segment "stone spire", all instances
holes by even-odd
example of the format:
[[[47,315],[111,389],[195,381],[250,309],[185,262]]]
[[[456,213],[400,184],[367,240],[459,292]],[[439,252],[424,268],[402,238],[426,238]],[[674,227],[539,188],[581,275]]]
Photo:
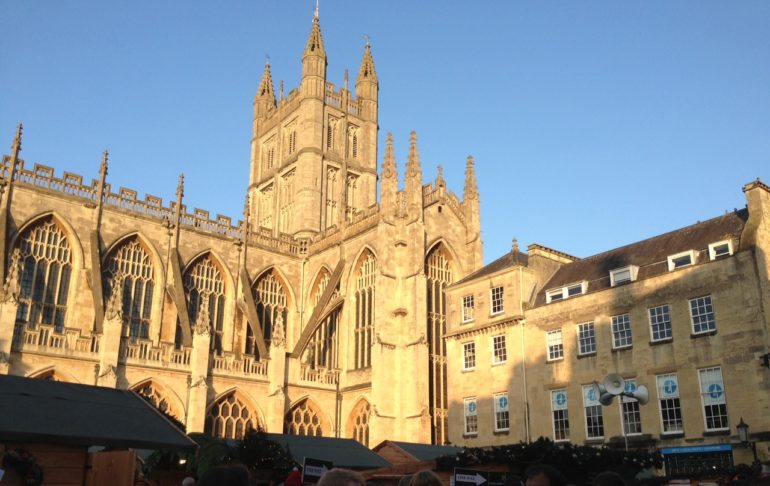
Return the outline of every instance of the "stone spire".
[[[369,42],[367,41],[364,48],[364,52],[356,83],[358,85],[363,82],[371,82],[375,84],[379,83],[373,59]]]
[[[469,155],[467,159],[466,169],[465,173],[464,200],[473,199],[478,199],[479,196],[475,173],[473,156]]]
[[[178,247],[180,225],[181,223],[181,216],[182,204],[184,192],[184,174],[180,173],[178,181],[176,196],[176,200],[173,225],[174,227],[173,235],[174,237],[174,247]]]
[[[389,132],[386,138],[386,145],[382,169],[382,178],[395,181],[397,185],[397,169],[393,146],[393,135]]]
[[[417,145],[417,137],[415,131],[411,131],[410,136],[410,147],[406,170],[406,175],[407,181],[411,178],[416,178],[419,182],[421,188],[422,182],[422,174]]]
[[[422,173],[417,146],[416,132],[412,131],[410,137],[410,148],[406,166],[405,187],[407,205],[407,209],[410,219],[422,220],[423,214],[423,206]]]
[[[12,146],[12,157],[17,158],[18,154],[21,149],[21,145],[23,128],[23,124],[19,122]]]
[[[255,118],[263,117],[276,108],[276,101],[271,73],[269,60],[266,61],[263,73],[254,102],[254,114]]]
[[[316,11],[313,20],[311,31],[302,58],[302,79],[300,85],[300,92],[303,96],[323,99],[326,79],[326,54],[321,33],[319,18]]]
[[[435,185],[436,189],[440,188],[444,188],[446,187],[446,183],[443,177],[443,168],[440,164],[437,167],[437,174],[435,182]]]
[[[310,34],[304,51],[303,57],[313,55],[325,58],[326,55],[321,32],[318,11],[317,8],[314,13],[314,16]]]

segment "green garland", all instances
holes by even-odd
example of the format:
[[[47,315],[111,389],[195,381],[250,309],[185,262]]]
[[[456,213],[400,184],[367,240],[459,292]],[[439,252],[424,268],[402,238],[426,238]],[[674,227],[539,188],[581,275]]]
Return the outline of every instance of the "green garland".
[[[584,484],[597,474],[607,470],[613,470],[626,477],[632,477],[644,468],[662,468],[663,458],[659,453],[620,450],[606,446],[600,447],[574,445],[569,443],[563,444],[556,444],[549,439],[540,437],[536,442],[477,448],[467,448],[456,455],[437,458],[437,467],[441,470],[451,470],[456,467],[472,468],[476,466],[491,465],[506,466],[512,473],[522,476],[527,467],[536,464],[550,464],[558,468],[572,484]]]
[[[22,479],[25,486],[39,486],[43,481],[43,470],[37,463],[35,456],[26,450],[21,448],[15,448],[17,449],[7,450],[3,456],[2,461],[2,467],[7,470],[12,469],[17,472]]]

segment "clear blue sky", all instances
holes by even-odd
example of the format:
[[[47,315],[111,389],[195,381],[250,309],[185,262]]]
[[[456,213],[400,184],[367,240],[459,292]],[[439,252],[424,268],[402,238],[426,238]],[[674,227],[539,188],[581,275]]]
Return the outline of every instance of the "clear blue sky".
[[[583,257],[706,219],[745,204],[741,185],[759,176],[770,183],[770,1],[619,1],[321,1],[321,24],[328,56],[328,80],[341,85],[345,67],[357,73],[366,33],[370,36],[380,83],[380,163],[386,132],[393,131],[402,174],[411,128],[417,131],[425,180],[432,180],[440,163],[450,188],[461,195],[466,154],[475,156],[481,196],[485,262],[509,250],[514,235],[523,247],[535,242]],[[3,34],[0,38],[0,145],[7,154],[18,121],[25,123],[23,159],[95,178],[103,148],[111,150],[110,183],[172,199],[178,173],[185,171],[187,205],[239,218],[247,183],[252,104],[267,53],[270,57],[274,80],[284,79],[288,91],[299,83],[301,54],[312,22],[313,0],[235,1],[0,1]]]

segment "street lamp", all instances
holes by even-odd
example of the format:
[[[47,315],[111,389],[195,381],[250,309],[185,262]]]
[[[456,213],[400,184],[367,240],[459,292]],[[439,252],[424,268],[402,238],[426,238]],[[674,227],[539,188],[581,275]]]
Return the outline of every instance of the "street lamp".
[[[756,442],[749,440],[749,430],[750,426],[745,422],[741,416],[739,423],[736,427],[738,432],[739,438],[743,446],[751,448],[753,455],[752,469],[758,474],[761,470],[761,464],[758,458],[756,450]]]

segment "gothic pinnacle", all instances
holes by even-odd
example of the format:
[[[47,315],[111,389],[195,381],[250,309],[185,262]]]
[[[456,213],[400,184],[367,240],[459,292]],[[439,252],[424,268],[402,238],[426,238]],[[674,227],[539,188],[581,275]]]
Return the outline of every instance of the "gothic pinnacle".
[[[19,123],[17,126],[17,130],[14,139],[13,143],[11,148],[16,156],[21,149],[21,144],[23,128],[23,124]]]
[[[356,82],[359,83],[363,81],[371,81],[377,83],[378,80],[372,55],[369,41],[367,37],[362,60]]]
[[[384,157],[383,162],[383,169],[382,174],[383,178],[395,178],[397,169],[396,164],[394,153],[393,144],[393,135],[389,132],[386,138],[386,145]]]
[[[318,6],[316,6],[311,30],[304,53],[305,56],[310,55],[317,55],[325,58],[325,52],[320,27],[320,23],[318,15]]]
[[[176,192],[177,197],[177,200],[181,202],[182,198],[184,194],[184,174],[180,173],[178,180],[177,193]]]
[[[105,149],[103,153],[103,155],[100,167],[100,177],[104,178],[107,174],[108,168],[108,160],[109,154],[107,150]]]
[[[419,157],[419,153],[417,147],[417,138],[416,133],[413,129],[410,134],[410,147],[409,154],[407,162],[407,177],[412,177],[417,176],[421,178],[421,169]]]
[[[464,199],[478,199],[478,191],[474,167],[474,162],[473,158],[470,154],[467,159],[466,170],[465,174],[466,176],[464,191]]]
[[[443,177],[443,169],[442,165],[438,165],[437,168],[437,174],[435,183],[436,187],[436,188],[441,187],[445,187],[446,183]]]
[[[262,77],[259,86],[257,94],[257,98],[266,98],[270,100],[275,105],[275,97],[272,78],[271,74],[269,56],[266,61]]]

